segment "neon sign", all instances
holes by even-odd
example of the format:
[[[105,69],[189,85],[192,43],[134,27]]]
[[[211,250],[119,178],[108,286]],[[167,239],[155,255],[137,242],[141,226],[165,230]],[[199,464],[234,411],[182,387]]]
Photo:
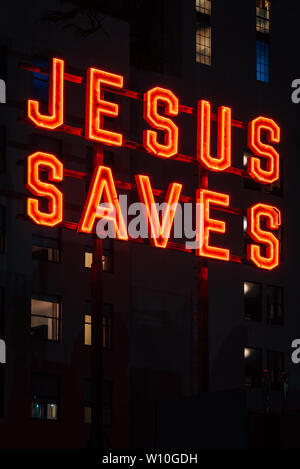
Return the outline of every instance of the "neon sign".
[[[233,120],[230,107],[219,106],[217,117],[211,113],[211,103],[205,100],[198,100],[196,109],[181,105],[178,99],[171,90],[155,86],[143,94],[123,89],[123,76],[89,67],[86,76],[86,104],[85,129],[64,125],[64,81],[83,83],[83,78],[65,73],[64,60],[53,58],[49,79],[49,94],[48,115],[41,114],[39,101],[29,99],[27,107],[27,119],[36,126],[49,130],[64,131],[102,145],[132,148],[147,152],[149,156],[181,161],[198,165],[202,172],[202,181],[207,181],[206,171],[227,172],[252,179],[261,184],[271,184],[280,179],[279,155],[274,146],[280,142],[280,128],[271,118],[259,116],[246,125]],[[130,239],[118,197],[117,188],[136,189],[145,208],[144,213],[152,246],[159,248],[170,247],[170,235],[179,201],[190,199],[183,195],[184,187],[181,183],[170,182],[167,194],[154,190],[147,175],[135,175],[135,185],[114,180],[111,168],[96,163],[80,221],[71,227],[82,233],[94,232],[96,220],[112,221],[118,239],[126,241]],[[59,156],[39,151],[27,157],[27,187],[33,196],[27,198],[27,216],[37,224],[50,227],[65,223],[63,212],[64,196],[59,187],[65,175],[84,178],[82,174],[64,168]],[[281,214],[278,208],[262,203],[258,203],[247,209],[247,232],[252,241],[247,247],[246,261],[262,269],[271,270],[278,266],[280,246],[278,230],[281,224]],[[227,249],[211,244],[211,233],[225,234],[227,230],[226,222],[215,218],[211,214],[211,209],[223,210],[243,215],[243,210],[230,208],[230,195],[210,190],[206,184],[196,191],[195,198],[198,223],[196,255],[223,261],[244,261]],[[118,119],[119,105],[103,98],[106,90],[114,93],[141,100],[143,104],[143,119],[149,127],[142,133],[142,144],[129,141],[120,133],[110,130],[104,126],[104,116]],[[173,119],[181,112],[196,115],[197,123],[196,158],[178,154],[179,130]],[[232,148],[231,126],[246,128],[248,146],[253,155],[248,158],[247,171],[232,167],[231,146]],[[217,121],[217,155],[211,153],[211,120]],[[166,209],[162,218],[154,207],[156,194],[165,199]],[[40,210],[40,197],[48,199],[48,212]],[[40,179],[40,170],[47,171],[48,182]],[[163,133],[163,143],[157,132]]]

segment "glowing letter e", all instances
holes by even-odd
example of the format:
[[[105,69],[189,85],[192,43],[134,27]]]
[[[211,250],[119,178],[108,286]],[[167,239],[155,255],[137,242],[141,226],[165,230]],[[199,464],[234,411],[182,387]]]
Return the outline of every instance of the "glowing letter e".
[[[64,109],[64,61],[53,57],[52,65],[52,69],[50,73],[49,88],[49,98],[48,109],[49,115],[44,115],[39,112],[39,101],[28,100],[28,118],[32,121],[39,127],[52,130],[63,124],[64,116],[63,107]]]
[[[122,146],[122,134],[103,129],[103,116],[114,117],[118,117],[118,105],[110,102],[103,99],[103,91],[101,88],[101,84],[107,87],[114,87],[119,89],[123,87],[123,78],[122,76],[96,69],[90,68],[87,72],[86,101],[86,119],[85,138],[91,140],[103,143],[109,145],[118,146]]]
[[[63,218],[62,214],[63,196],[61,192],[52,184],[42,182],[39,178],[40,167],[49,172],[48,177],[50,181],[61,182],[63,179],[63,165],[54,155],[40,152],[36,152],[28,157],[28,162],[27,187],[34,195],[49,198],[48,207],[49,211],[47,213],[43,212],[39,209],[39,199],[27,198],[27,214],[35,223],[47,226],[52,227],[61,222]]]

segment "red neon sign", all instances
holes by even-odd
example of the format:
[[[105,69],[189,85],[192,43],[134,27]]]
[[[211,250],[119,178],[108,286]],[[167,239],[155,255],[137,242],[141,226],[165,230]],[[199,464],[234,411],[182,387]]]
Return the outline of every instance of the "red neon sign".
[[[199,189],[201,190],[197,190],[197,199],[198,209],[200,213],[199,216],[200,227],[198,240],[199,242],[199,248],[197,251],[197,255],[225,261],[229,261],[230,254],[229,250],[215,246],[211,246],[209,242],[210,232],[215,232],[223,234],[226,232],[226,222],[210,218],[210,204],[223,207],[228,207],[230,199],[228,195],[211,191]]]
[[[279,179],[279,155],[275,149],[270,145],[266,144],[261,141],[261,135],[262,131],[267,132],[268,143],[280,143],[280,128],[273,120],[265,117],[258,117],[250,122],[248,128],[248,145],[251,151],[257,156],[266,158],[267,169],[262,169],[261,164],[261,159],[252,157],[248,158],[247,168],[248,172],[252,178],[263,184],[272,183]]]
[[[211,124],[211,106],[208,101],[200,100],[197,104],[197,158],[206,168],[215,171],[223,171],[231,166],[231,109],[227,107],[221,106],[218,109],[218,126],[217,149],[217,157],[210,156]]]
[[[278,230],[281,223],[281,213],[277,208],[260,203],[255,205],[247,210],[247,217],[248,221],[247,226],[247,231],[250,237],[255,241],[266,246],[266,255],[261,254],[261,245],[252,244],[247,246],[247,258],[251,261],[258,267],[262,269],[272,270],[279,265],[279,241],[274,234],[261,228],[262,219],[265,219],[268,230]]]
[[[164,103],[165,107],[165,113],[170,116],[178,116],[178,100],[174,94],[169,90],[157,87],[144,94],[144,112],[143,110],[144,119],[153,127],[165,132],[164,144],[157,142],[157,132],[152,130],[147,130],[143,132],[143,143],[146,150],[155,155],[160,157],[169,158],[177,154],[178,150],[178,128],[171,119],[162,116],[158,114],[158,107],[159,103]]]
[[[99,166],[95,168],[88,195],[81,219],[79,223],[78,231],[80,232],[91,233],[93,228],[94,224],[96,218],[100,219],[104,218],[108,221],[112,221],[115,227],[118,239],[129,240],[121,210],[120,209],[112,173],[110,168],[102,166]],[[104,194],[105,202],[108,206],[102,207],[100,205],[101,199]]]
[[[39,177],[41,168],[48,171],[48,177],[50,181],[57,182],[61,182],[63,179],[63,165],[54,155],[41,152],[36,152],[28,157],[27,176],[27,187],[30,191],[33,194],[40,197],[46,197],[48,200],[48,206],[49,212],[42,212],[39,208],[39,200],[34,198],[27,198],[27,214],[35,223],[46,226],[53,227],[60,223],[63,219],[63,195],[55,185],[44,182],[42,182]]]
[[[175,214],[182,188],[181,184],[174,183],[169,185],[168,191],[166,197],[166,201],[167,207],[163,215],[162,221],[160,224],[158,211],[156,207],[150,181],[148,176],[140,175],[135,176],[140,199],[145,205],[146,209],[146,215],[149,222],[151,233],[151,244],[156,247],[166,248],[170,234]]]
[[[122,134],[103,129],[103,116],[116,117],[118,116],[118,105],[102,99],[102,95],[101,84],[114,88],[119,89],[123,87],[123,77],[119,75],[114,74],[93,68],[89,68],[87,72],[86,101],[86,122],[85,135],[86,139],[92,140],[98,142],[104,143],[108,145],[121,146],[122,144]]]
[[[62,125],[64,120],[64,61],[56,58],[53,58],[49,82],[49,101],[48,105],[49,115],[42,115],[39,110],[39,102],[34,100],[28,100],[28,118],[36,125],[46,129],[53,130]]]
[[[64,81],[83,82],[82,78],[64,73],[64,60],[53,58],[50,72],[49,89],[49,115],[41,115],[38,101],[28,100],[28,117],[34,124],[49,130],[62,130],[79,136],[84,135],[86,139],[106,145],[143,149],[149,154],[168,159],[172,158],[187,162],[198,161],[203,167],[201,181],[208,180],[207,171],[229,172],[243,176],[242,171],[231,167],[231,153],[232,149],[231,132],[232,126],[245,128],[245,124],[232,120],[230,107],[219,106],[217,117],[211,112],[211,103],[205,100],[198,100],[196,109],[180,105],[177,97],[169,89],[154,87],[143,94],[143,118],[151,128],[142,131],[142,145],[123,138],[123,134],[104,128],[104,116],[117,118],[120,106],[104,99],[104,92],[108,90],[131,98],[140,99],[141,94],[123,89],[123,76],[92,68],[87,69],[86,92],[86,114],[84,134],[81,129],[62,126],[64,119]],[[118,240],[129,240],[129,234],[118,198],[116,186],[138,191],[140,200],[146,209],[144,215],[148,224],[151,243],[156,248],[166,248],[174,225],[174,219],[179,202],[192,199],[183,195],[183,185],[177,182],[170,183],[166,194],[152,187],[148,175],[135,175],[136,185],[115,181],[110,168],[97,164],[94,170],[89,190],[80,220],[74,227],[78,232],[87,233],[94,231],[96,221],[101,220],[113,223]],[[64,169],[58,157],[47,153],[36,152],[28,157],[27,176],[27,187],[34,196],[27,199],[27,214],[36,223],[46,226],[55,226],[63,221],[63,194],[54,183],[63,181],[63,175],[83,178],[83,174]],[[243,215],[243,210],[230,208],[230,196],[203,187],[196,190],[196,198],[199,221],[196,231],[197,248],[196,255],[224,261],[233,261],[238,257],[231,254],[230,250],[216,245],[211,240],[211,234],[224,234],[230,229],[223,220],[211,217],[211,208]],[[248,234],[254,242],[247,247],[247,260],[262,269],[271,270],[278,266],[280,242],[275,232],[281,224],[281,212],[275,207],[259,203],[247,209],[248,225]],[[247,169],[250,176],[260,183],[269,184],[279,179],[279,155],[274,146],[280,142],[280,128],[271,118],[259,116],[248,124],[248,146],[254,156],[249,158]],[[178,116],[180,112],[197,115],[196,158],[178,154],[179,140],[179,130],[171,118]],[[211,120],[218,120],[217,156],[211,154]],[[156,195],[165,201],[165,210],[161,218],[155,205]],[[47,198],[49,210],[41,210],[39,198]],[[41,180],[41,170],[46,171],[49,182],[45,182],[45,174]],[[159,133],[163,133],[163,141]]]

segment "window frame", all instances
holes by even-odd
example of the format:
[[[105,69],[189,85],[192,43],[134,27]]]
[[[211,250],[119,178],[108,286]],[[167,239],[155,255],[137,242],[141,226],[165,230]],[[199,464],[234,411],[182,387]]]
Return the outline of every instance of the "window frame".
[[[45,341],[53,343],[62,343],[62,301],[60,296],[58,295],[53,296],[49,295],[45,295],[38,293],[32,293],[30,300],[30,334],[33,340],[38,340]],[[35,337],[34,334],[32,324],[32,317],[47,318],[57,322],[57,339],[51,339],[44,337]],[[32,314],[32,300],[42,301],[50,303],[57,304],[58,306],[58,318],[46,316],[38,314]],[[55,300],[57,301],[51,301],[51,299]],[[48,332],[48,325],[47,327],[47,334]]]

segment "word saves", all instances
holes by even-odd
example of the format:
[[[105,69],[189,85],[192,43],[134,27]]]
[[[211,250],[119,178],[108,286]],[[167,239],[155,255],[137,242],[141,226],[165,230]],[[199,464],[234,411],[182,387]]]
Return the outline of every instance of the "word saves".
[[[49,227],[54,227],[63,221],[63,195],[58,185],[63,181],[64,165],[55,155],[39,151],[27,157],[27,187],[34,197],[27,198],[27,214],[35,223]],[[143,108],[143,116],[150,128],[143,131],[143,148],[150,154],[162,158],[172,158],[178,154],[178,128],[171,118],[179,114],[179,103],[177,97],[168,89],[156,87],[144,93]],[[123,77],[118,75],[94,68],[88,68],[86,80],[86,102],[85,139],[111,146],[121,147],[123,143],[122,134],[104,128],[104,116],[118,117],[118,104],[104,100],[104,89],[119,91],[123,88]],[[77,228],[78,232],[91,233],[95,227],[96,220],[104,218],[114,224],[117,238],[123,240],[129,239],[119,202],[111,168],[96,163],[82,215]],[[281,223],[281,214],[277,208],[263,203],[258,203],[247,209],[247,231],[254,243],[247,245],[247,260],[260,268],[270,270],[279,265],[279,240],[276,233]],[[280,128],[272,119],[260,116],[248,123],[248,145],[253,156],[249,157],[247,163],[247,171],[249,176],[261,184],[271,184],[279,179],[279,155],[274,146],[280,142]],[[207,101],[200,99],[197,103],[197,159],[204,169],[219,172],[228,170],[231,165],[231,108],[222,106],[218,107],[218,128],[216,157],[211,154],[211,104]],[[216,232],[221,234],[226,232],[226,222],[211,218],[210,207],[227,209],[230,203],[230,195],[212,191],[202,187],[196,191],[196,205],[199,217],[197,255],[226,261],[231,260],[230,250],[210,244],[210,234]],[[153,246],[163,248],[167,246],[177,205],[182,195],[182,184],[170,183],[166,196],[167,216],[160,218],[155,206],[153,192],[149,177],[141,174],[134,176],[141,201],[146,207],[145,215],[149,228],[149,237]],[[40,102],[30,99],[27,103],[28,119],[38,127],[49,130],[59,129],[64,123],[64,60],[53,58],[50,72],[48,114],[40,113]],[[48,205],[47,212],[41,210],[40,197],[46,198]],[[48,176],[47,183],[40,176],[46,169]],[[158,130],[165,135],[162,143],[158,138]],[[263,138],[267,139],[267,143],[262,142]]]

